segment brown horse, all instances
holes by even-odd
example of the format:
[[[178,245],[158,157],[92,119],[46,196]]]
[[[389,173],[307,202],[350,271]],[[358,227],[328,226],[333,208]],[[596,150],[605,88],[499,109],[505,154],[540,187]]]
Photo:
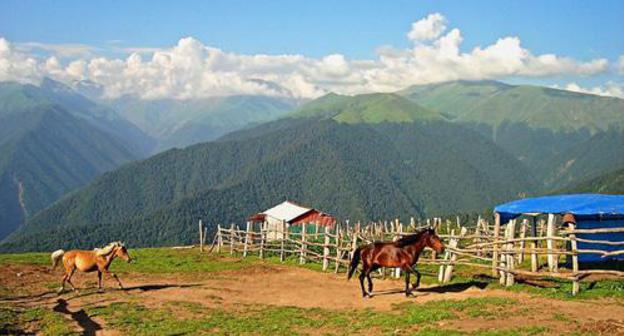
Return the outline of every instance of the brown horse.
[[[62,280],[62,284],[59,289],[59,293],[63,292],[65,287],[65,282],[69,283],[74,291],[78,291],[71,282],[71,278],[76,270],[88,273],[98,271],[98,289],[102,289],[102,273],[109,274],[118,281],[119,288],[124,289],[117,275],[108,271],[108,269],[115,258],[118,257],[130,263],[132,259],[129,255],[127,250],[123,243],[119,242],[113,242],[102,248],[96,248],[93,250],[71,250],[66,252],[63,250],[57,250],[51,254],[52,264],[52,270],[56,267],[62,256],[65,273]]]
[[[362,291],[363,297],[372,296],[373,285],[370,273],[375,270],[381,267],[388,267],[399,268],[405,272],[405,292],[406,296],[411,296],[410,279],[410,274],[413,273],[417,276],[417,281],[413,288],[419,287],[421,275],[414,267],[422,251],[427,247],[435,250],[438,254],[444,252],[444,245],[440,239],[432,228],[427,228],[415,234],[405,236],[394,242],[376,242],[363,246],[358,247],[355,251],[349,268],[348,277],[350,279],[355,271],[361,259],[363,267],[359,278]],[[365,290],[364,283],[365,277],[368,281],[368,292]]]

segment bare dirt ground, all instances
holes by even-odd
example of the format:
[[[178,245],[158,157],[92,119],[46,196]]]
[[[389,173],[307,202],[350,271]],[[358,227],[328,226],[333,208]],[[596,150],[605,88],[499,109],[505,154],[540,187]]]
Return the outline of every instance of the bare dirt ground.
[[[202,274],[139,274],[131,273],[119,274],[126,290],[113,289],[114,281],[110,279],[105,280],[106,289],[100,293],[94,289],[96,282],[96,274],[77,274],[74,278],[75,285],[82,290],[78,293],[69,292],[59,295],[55,292],[61,275],[60,269],[51,273],[48,267],[29,265],[9,265],[0,267],[0,285],[9,291],[0,293],[0,302],[27,307],[43,307],[62,313],[76,324],[76,329],[86,334],[115,335],[119,333],[108,328],[105,321],[96,317],[89,317],[82,308],[89,306],[104,305],[132,298],[149,307],[157,307],[172,301],[194,302],[209,307],[234,309],[243,304],[258,304],[339,310],[368,309],[386,311],[392,309],[393,304],[404,302],[424,303],[433,300],[457,300],[480,297],[514,298],[518,303],[506,317],[497,319],[474,317],[456,320],[439,322],[440,326],[463,331],[471,331],[485,328],[500,328],[537,325],[548,326],[550,330],[609,335],[624,335],[624,305],[613,300],[605,299],[585,301],[559,300],[504,290],[462,285],[432,286],[421,288],[409,299],[402,294],[402,281],[374,279],[376,296],[365,300],[361,296],[357,279],[347,281],[343,274],[323,273],[296,267],[270,264],[259,264],[241,270]]]

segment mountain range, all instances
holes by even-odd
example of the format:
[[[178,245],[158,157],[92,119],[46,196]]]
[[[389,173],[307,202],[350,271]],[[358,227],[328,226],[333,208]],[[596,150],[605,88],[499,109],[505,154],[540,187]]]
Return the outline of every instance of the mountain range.
[[[219,97],[200,100],[143,100],[126,96],[115,100],[96,99],[93,104],[133,126],[151,142],[150,152],[198,143],[182,149],[172,149],[107,172],[48,207],[29,212],[28,221],[0,244],[1,251],[46,250],[61,247],[86,247],[121,238],[136,246],[149,246],[188,243],[195,238],[195,221],[201,217],[213,230],[216,223],[241,222],[245,216],[287,199],[318,207],[343,219],[362,220],[412,216],[425,216],[482,211],[498,203],[516,198],[562,190],[573,192],[621,192],[624,163],[624,100],[533,86],[517,86],[491,81],[466,82],[459,81],[411,87],[396,93],[377,93],[352,96],[329,94],[304,104],[291,98],[248,96]],[[20,198],[19,184],[13,183],[0,197]],[[90,119],[67,113],[91,126]],[[7,162],[4,153],[0,158],[0,168]],[[9,135],[0,132],[0,141]],[[132,154],[132,159],[140,158],[141,154]]]

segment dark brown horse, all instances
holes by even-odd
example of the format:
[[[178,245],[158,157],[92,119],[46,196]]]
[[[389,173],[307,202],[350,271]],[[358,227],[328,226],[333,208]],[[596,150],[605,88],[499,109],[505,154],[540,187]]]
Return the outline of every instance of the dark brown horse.
[[[419,287],[421,275],[414,267],[421,253],[426,246],[434,250],[439,254],[444,251],[444,245],[433,229],[429,228],[414,234],[405,236],[394,242],[376,242],[363,246],[358,247],[355,251],[349,269],[348,278],[350,279],[355,271],[361,259],[363,267],[359,278],[362,291],[363,297],[372,296],[373,285],[370,273],[375,270],[381,267],[388,267],[399,268],[405,272],[405,292],[406,296],[411,296],[410,279],[410,274],[413,273],[418,277],[414,288]],[[365,290],[364,283],[365,277],[368,281],[368,291]]]

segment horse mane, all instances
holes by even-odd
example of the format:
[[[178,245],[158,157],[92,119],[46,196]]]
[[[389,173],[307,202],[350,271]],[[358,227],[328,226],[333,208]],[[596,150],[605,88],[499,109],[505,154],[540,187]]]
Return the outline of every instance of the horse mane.
[[[106,247],[98,248],[94,248],[94,251],[97,256],[105,256],[111,253],[115,247],[119,247],[123,246],[123,243],[116,241],[117,242],[112,242],[105,246]]]
[[[398,247],[404,247],[412,244],[420,240],[421,239],[423,234],[431,231],[432,230],[427,228],[420,230],[420,231],[413,234],[407,235],[395,241],[395,245]]]

